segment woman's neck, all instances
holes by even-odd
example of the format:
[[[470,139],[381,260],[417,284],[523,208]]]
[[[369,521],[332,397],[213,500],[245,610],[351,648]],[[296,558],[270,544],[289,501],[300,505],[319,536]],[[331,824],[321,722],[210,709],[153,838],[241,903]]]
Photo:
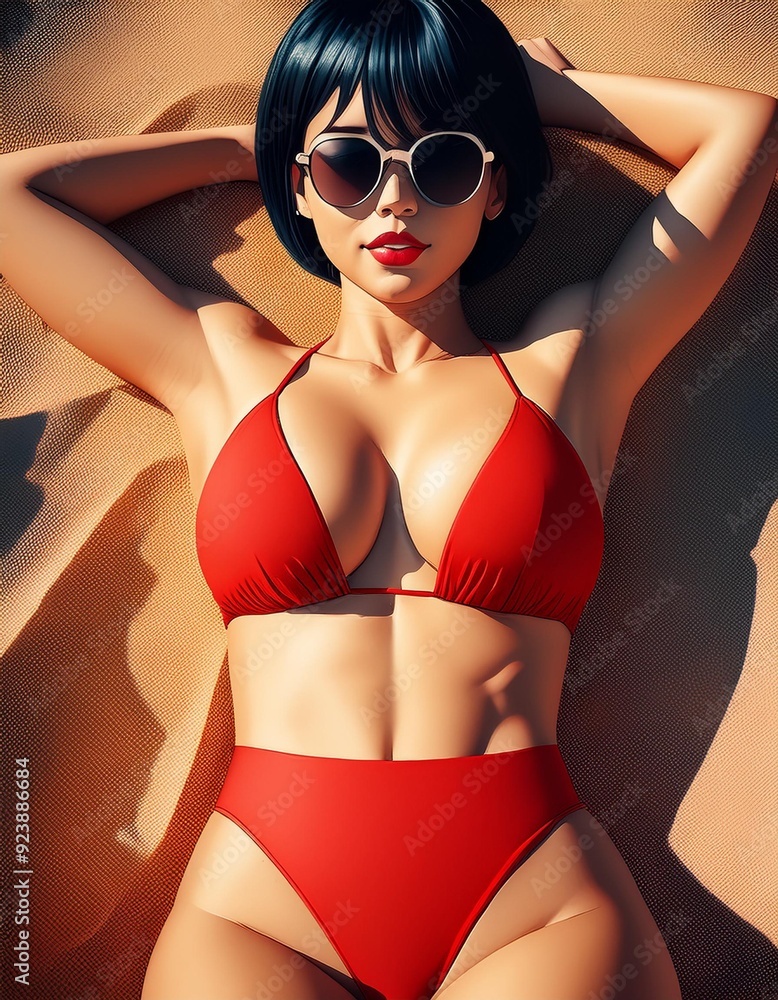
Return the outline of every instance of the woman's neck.
[[[381,301],[358,288],[358,295],[345,287],[338,321],[332,336],[327,342],[326,353],[338,357],[372,363],[384,370],[397,373],[433,359],[473,354],[483,350],[483,344],[470,328],[462,309],[457,287],[444,287],[423,298],[403,303]]]

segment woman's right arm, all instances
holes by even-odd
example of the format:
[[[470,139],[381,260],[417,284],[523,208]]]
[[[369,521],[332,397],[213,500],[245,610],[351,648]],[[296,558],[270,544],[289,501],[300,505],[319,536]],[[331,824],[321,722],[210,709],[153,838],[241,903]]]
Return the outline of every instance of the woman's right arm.
[[[252,125],[186,131],[117,136],[41,146],[0,155],[0,270],[11,286],[51,328],[98,363],[157,398],[173,412],[210,371],[211,358],[196,308],[205,301],[220,301],[177,283],[105,225],[135,209],[192,188],[233,180],[257,180]]]

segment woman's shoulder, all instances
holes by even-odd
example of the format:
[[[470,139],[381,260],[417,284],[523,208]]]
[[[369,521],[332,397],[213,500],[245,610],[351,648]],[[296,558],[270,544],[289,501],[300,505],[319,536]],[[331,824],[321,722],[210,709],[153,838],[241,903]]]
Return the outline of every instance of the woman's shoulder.
[[[485,338],[505,357],[522,352],[526,357],[547,355],[549,361],[557,359],[556,366],[564,366],[565,361],[577,354],[591,327],[591,309],[596,281],[590,279],[564,286],[550,293],[533,306],[514,331],[507,339],[493,340],[489,337]]]
[[[297,344],[271,320],[249,304],[218,295],[191,289],[191,305],[197,311],[210,354],[216,369],[222,372],[251,359],[265,357],[267,363],[273,365],[293,362],[306,348]]]
[[[529,313],[514,336],[494,344],[506,367],[524,395],[543,409],[566,435],[581,458],[603,504],[615,457],[632,401],[625,396],[597,344],[598,317],[593,311],[596,278],[562,287],[541,300]]]
[[[212,411],[215,406],[229,414],[254,394],[271,392],[306,349],[293,341],[272,321],[250,305],[224,296],[192,289],[187,291],[189,307],[196,310],[206,347],[206,361],[198,384],[174,413],[180,424],[198,423],[203,409]]]
[[[496,340],[485,338],[500,356],[506,367],[525,395],[538,401],[548,412],[555,413],[563,395],[569,395],[577,381],[589,381],[578,377],[586,366],[581,349],[586,340],[595,281],[582,281],[556,290],[538,302],[522,320],[513,334],[506,339]]]

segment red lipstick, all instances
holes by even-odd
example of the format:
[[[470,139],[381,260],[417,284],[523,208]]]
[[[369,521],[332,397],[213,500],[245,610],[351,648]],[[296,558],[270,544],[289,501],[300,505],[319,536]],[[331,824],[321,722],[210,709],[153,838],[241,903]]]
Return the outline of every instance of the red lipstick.
[[[389,266],[401,266],[413,263],[429,245],[423,243],[406,231],[400,232],[386,232],[381,234],[368,244],[364,245],[379,262]]]

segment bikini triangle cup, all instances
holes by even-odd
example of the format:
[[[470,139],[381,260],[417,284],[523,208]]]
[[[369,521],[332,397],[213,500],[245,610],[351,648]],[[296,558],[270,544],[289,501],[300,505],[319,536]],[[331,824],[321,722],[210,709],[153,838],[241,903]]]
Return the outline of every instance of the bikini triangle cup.
[[[502,433],[479,469],[458,510],[444,544],[432,592],[390,587],[351,588],[327,522],[312,490],[290,448],[279,419],[278,397],[304,363],[326,343],[329,337],[303,352],[273,392],[259,400],[229,433],[206,477],[196,511],[196,545],[202,572],[220,608],[225,625],[240,615],[275,613],[359,593],[382,593],[434,597],[466,606],[561,621],[572,635],[600,571],[604,539],[601,509],[587,470],[572,443],[548,413],[521,392],[498,352],[483,340],[515,396],[514,406]]]

